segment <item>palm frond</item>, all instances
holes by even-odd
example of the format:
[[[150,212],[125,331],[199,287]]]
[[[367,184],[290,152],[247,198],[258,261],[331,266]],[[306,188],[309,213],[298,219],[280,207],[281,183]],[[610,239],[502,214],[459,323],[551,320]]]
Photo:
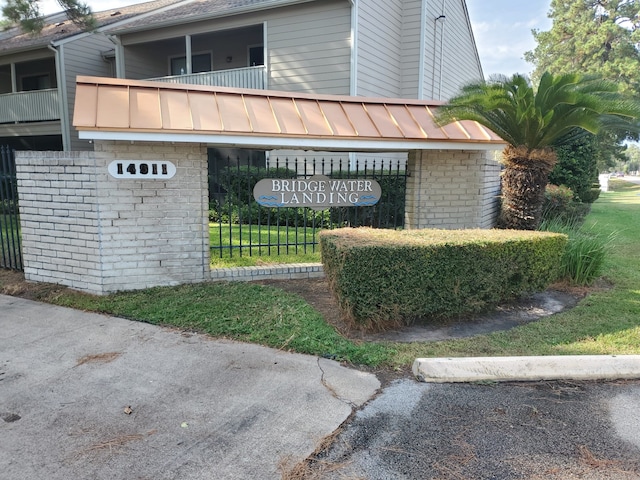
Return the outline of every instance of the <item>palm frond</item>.
[[[436,120],[441,126],[456,120],[473,120],[490,129],[512,146],[524,146],[530,149],[542,148],[564,144],[566,138],[575,138],[587,132],[596,133],[602,129],[613,129],[639,133],[640,104],[637,100],[621,95],[615,84],[595,77],[587,77],[575,73],[555,76],[545,72],[541,77],[536,91],[526,76],[516,74],[510,77],[494,76],[485,82],[476,82],[463,87],[460,94],[450,99],[446,105],[438,108]]]

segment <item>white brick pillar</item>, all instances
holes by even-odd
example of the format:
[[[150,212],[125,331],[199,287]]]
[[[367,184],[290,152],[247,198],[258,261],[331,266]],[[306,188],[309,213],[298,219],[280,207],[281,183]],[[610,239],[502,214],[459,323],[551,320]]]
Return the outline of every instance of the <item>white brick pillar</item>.
[[[495,159],[495,151],[414,150],[409,152],[407,167],[409,175],[407,182],[405,216],[405,229],[433,228],[456,229],[483,228],[492,228],[495,224],[498,212],[500,187],[500,165]]]
[[[209,255],[207,157],[205,144],[138,143],[98,141],[93,152],[19,152],[16,158],[26,280],[58,283],[97,294],[202,281],[210,278]],[[121,160],[126,169],[127,161],[170,162],[176,167],[176,174],[171,178],[126,179],[109,175],[108,166],[113,160]]]

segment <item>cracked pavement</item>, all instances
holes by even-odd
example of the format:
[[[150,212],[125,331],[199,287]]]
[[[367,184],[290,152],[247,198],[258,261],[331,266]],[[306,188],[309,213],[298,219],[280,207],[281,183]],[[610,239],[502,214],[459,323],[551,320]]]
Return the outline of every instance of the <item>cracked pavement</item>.
[[[279,351],[250,344],[216,340],[203,336],[97,314],[92,314],[0,295],[0,479],[59,479],[80,478],[103,479],[212,479],[281,478],[281,468],[290,468],[310,455],[323,438],[333,433],[356,409],[370,399],[381,386],[375,375],[341,367],[336,361]]]

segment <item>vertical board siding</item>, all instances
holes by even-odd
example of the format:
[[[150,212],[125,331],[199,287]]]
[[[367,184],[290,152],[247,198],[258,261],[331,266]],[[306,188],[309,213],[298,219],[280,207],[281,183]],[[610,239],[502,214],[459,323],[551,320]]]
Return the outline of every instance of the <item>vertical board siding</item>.
[[[482,71],[467,14],[464,0],[445,0],[444,12],[442,6],[442,1],[427,2],[426,24],[425,28],[427,44],[425,51],[425,73],[424,86],[426,99],[445,100],[457,93],[462,85],[482,78]],[[435,22],[435,18],[444,13],[447,19]],[[444,42],[441,50],[441,37],[444,27]],[[445,60],[441,63],[441,56]]]
[[[410,0],[404,2],[403,13],[402,45],[401,70],[402,74],[401,93],[401,98],[420,98],[420,66],[421,46],[422,8],[422,1]]]
[[[401,96],[402,72],[401,68],[402,58],[402,35],[403,27],[402,0],[365,0],[360,3],[358,13],[358,80],[357,91],[358,95],[369,96],[396,97]]]
[[[269,89],[299,92],[348,95],[350,84],[350,31],[351,27],[349,2],[324,1],[305,5],[305,8],[297,7],[282,10],[279,15],[268,19],[267,42],[269,49],[268,63],[270,68]]]

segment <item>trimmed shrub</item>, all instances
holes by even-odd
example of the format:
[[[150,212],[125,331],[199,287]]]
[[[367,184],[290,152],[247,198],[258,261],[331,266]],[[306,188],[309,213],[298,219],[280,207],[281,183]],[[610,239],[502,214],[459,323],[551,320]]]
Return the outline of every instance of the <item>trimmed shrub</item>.
[[[569,188],[563,185],[559,186],[558,185],[548,184],[545,190],[545,196],[542,213],[542,221],[558,221],[571,224],[582,222],[590,210],[590,203],[583,203],[576,200],[573,191]]]
[[[355,327],[372,331],[382,330],[409,324],[418,318],[442,319],[481,311],[529,292],[541,291],[559,277],[559,267],[566,243],[566,235],[543,232],[500,230],[420,230],[396,231],[360,228],[323,231],[320,235],[320,245],[325,273],[345,319]]]

